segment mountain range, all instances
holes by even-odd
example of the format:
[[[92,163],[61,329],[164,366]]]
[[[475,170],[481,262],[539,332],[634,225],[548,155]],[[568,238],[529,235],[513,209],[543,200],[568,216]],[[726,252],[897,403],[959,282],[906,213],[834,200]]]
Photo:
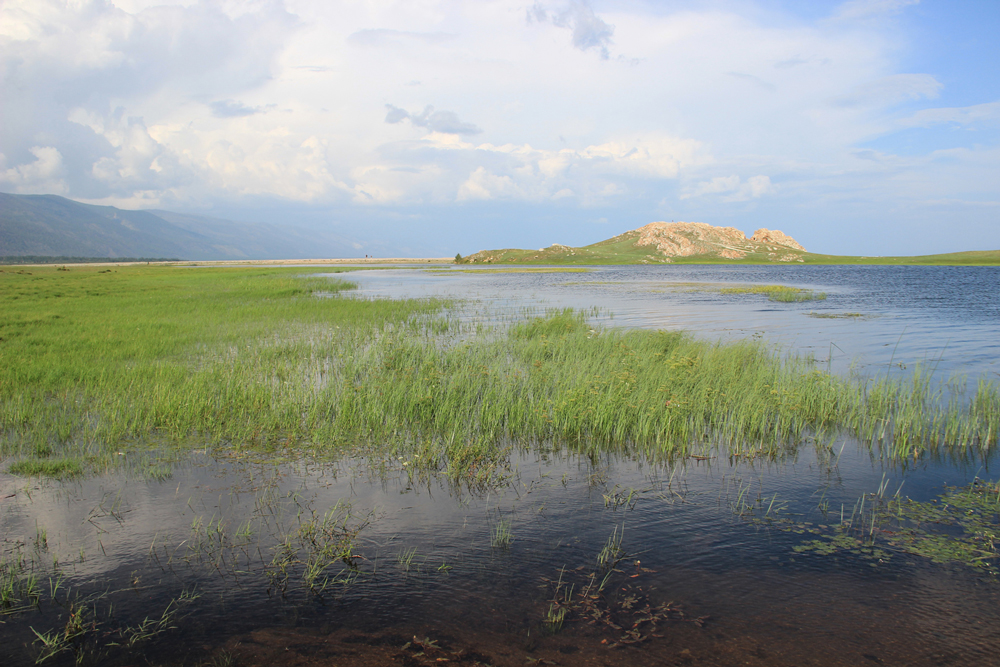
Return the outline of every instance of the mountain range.
[[[0,193],[0,256],[57,256],[103,258],[134,257],[152,257],[194,260],[288,259],[358,257],[360,246],[345,238],[328,232],[287,225],[239,222],[223,219],[158,210],[125,210],[110,206],[89,205],[54,195],[19,195]]]

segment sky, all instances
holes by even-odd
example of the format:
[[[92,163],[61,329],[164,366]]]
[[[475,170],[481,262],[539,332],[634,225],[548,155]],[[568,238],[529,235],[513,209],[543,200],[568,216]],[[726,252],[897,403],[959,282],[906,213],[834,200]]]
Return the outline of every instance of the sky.
[[[491,248],[589,244],[654,221],[695,221],[753,231],[761,227],[783,230],[813,252],[859,255],[906,255],[1000,248],[1000,3],[995,0],[616,0],[380,0],[180,0],[2,0],[0,10],[0,192],[55,195],[128,209],[157,208],[232,219],[323,228],[354,240],[357,254],[376,249],[404,256],[448,256]]]

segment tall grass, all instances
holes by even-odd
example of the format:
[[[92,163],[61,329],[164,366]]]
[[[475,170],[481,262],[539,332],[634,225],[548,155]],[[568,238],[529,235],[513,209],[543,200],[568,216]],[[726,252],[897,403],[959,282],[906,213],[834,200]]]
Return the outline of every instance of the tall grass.
[[[301,279],[288,270],[148,268],[100,274],[75,269],[69,273],[0,274],[4,317],[0,330],[0,456],[38,459],[62,457],[109,466],[115,453],[144,439],[209,441],[231,448],[302,448],[329,453],[407,454],[419,467],[444,470],[471,479],[490,474],[512,447],[547,442],[588,452],[614,451],[674,456],[716,442],[764,455],[797,445],[806,435],[846,429],[891,456],[903,457],[938,448],[985,448],[997,445],[1000,403],[997,385],[983,381],[971,397],[935,394],[927,377],[916,372],[910,379],[857,382],[818,370],[805,359],[785,357],[758,342],[708,343],[680,333],[593,329],[579,312],[561,311],[476,334],[436,315],[442,304],[424,301],[361,301],[338,296],[350,283]]]

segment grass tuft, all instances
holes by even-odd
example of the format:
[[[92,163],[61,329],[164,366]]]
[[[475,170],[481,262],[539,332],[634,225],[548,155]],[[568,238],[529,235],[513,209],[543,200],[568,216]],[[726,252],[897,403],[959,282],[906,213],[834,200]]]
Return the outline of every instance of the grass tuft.
[[[44,459],[36,458],[29,458],[16,461],[8,467],[8,472],[15,475],[26,476],[48,477],[61,479],[83,475],[83,466],[79,460],[71,458]]]

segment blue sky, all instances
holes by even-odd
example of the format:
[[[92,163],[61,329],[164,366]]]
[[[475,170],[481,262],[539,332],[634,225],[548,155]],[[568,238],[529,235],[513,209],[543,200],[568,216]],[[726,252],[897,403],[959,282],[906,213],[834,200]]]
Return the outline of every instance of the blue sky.
[[[927,0],[851,0],[847,2],[574,0],[449,2],[444,0],[317,2],[311,0],[99,1],[6,0],[0,7],[0,191],[51,194],[128,208],[162,208],[236,219],[323,227],[355,240],[358,253],[445,256],[488,248],[588,244],[656,220],[699,221],[743,229],[780,228],[814,252],[842,254],[919,254],[1000,247],[1000,3]]]

